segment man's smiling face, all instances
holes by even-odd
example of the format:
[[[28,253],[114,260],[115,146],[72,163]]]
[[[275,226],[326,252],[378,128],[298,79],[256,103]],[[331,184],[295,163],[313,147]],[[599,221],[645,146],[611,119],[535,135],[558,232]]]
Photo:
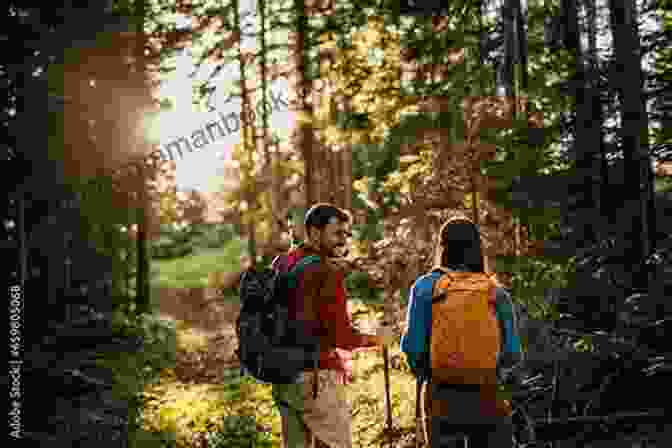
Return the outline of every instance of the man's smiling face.
[[[341,221],[334,217],[333,217],[321,232],[317,229],[311,229],[311,233],[315,235],[319,235],[319,249],[331,257],[347,256],[347,239],[350,235],[347,223]]]

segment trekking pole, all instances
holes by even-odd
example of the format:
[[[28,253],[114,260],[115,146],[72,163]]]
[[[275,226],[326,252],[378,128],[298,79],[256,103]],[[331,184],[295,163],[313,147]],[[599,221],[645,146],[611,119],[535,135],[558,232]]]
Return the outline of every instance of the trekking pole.
[[[385,379],[386,399],[386,427],[389,432],[392,428],[392,416],[390,394],[389,366],[389,354],[387,346],[383,346],[384,372]]]
[[[420,448],[424,445],[423,434],[423,423],[421,413],[420,394],[421,396],[422,381],[419,375],[416,379],[416,442],[416,448]]]
[[[386,400],[386,427],[385,431],[387,434],[391,447],[392,441],[392,434],[393,430],[392,425],[392,414],[390,392],[389,362],[389,353],[388,346],[384,345],[382,350],[384,365],[384,373]],[[383,326],[389,325],[389,319],[390,313],[386,312],[387,304],[385,304],[384,307]]]

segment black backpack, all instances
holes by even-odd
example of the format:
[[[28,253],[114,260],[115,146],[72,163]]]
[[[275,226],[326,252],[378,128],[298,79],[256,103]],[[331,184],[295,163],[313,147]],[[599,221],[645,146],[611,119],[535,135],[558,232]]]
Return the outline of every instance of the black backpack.
[[[290,323],[288,316],[288,301],[289,295],[296,284],[296,277],[308,264],[321,261],[318,256],[307,256],[302,259],[286,273],[270,268],[260,269],[250,268],[242,273],[239,286],[241,305],[240,314],[236,321],[236,330],[239,346],[235,352],[241,363],[241,375],[250,375],[260,382],[275,384],[293,384],[297,382],[302,371],[313,369],[317,369],[319,361],[319,341],[306,336],[293,319]]]

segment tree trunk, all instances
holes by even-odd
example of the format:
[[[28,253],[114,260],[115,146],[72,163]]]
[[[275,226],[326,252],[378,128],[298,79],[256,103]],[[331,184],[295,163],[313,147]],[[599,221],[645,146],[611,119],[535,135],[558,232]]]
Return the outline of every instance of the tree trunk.
[[[143,158],[139,164],[138,174],[139,178],[138,193],[137,244],[137,250],[136,305],[140,313],[149,311],[150,297],[150,281],[149,277],[150,271],[149,259],[147,247],[148,225],[148,200],[146,188],[146,166]],[[143,94],[145,93],[145,55],[146,37],[144,31],[144,24],[146,12],[146,0],[135,0],[135,5],[137,25],[137,42],[135,58],[136,66],[136,75],[140,83]],[[139,154],[146,154],[144,136],[140,136],[137,142],[141,147]],[[148,94],[147,101],[152,101]]]
[[[598,223],[595,220],[599,208],[598,203],[599,194],[596,190],[599,184],[600,169],[599,160],[599,153],[602,142],[601,127],[601,108],[599,96],[594,80],[594,70],[591,64],[593,54],[585,54],[581,44],[581,28],[576,4],[567,10],[569,28],[576,30],[577,36],[568,36],[567,41],[577,46],[569,49],[575,51],[575,58],[576,70],[575,77],[577,88],[575,93],[576,103],[576,115],[575,136],[573,146],[573,152],[576,159],[576,167],[582,188],[580,201],[577,205],[576,217],[581,220],[580,226],[582,230],[576,241],[589,246],[595,242],[597,238],[596,227]],[[581,216],[580,210],[590,211]]]
[[[565,28],[562,36],[565,48],[570,49],[579,48],[580,42],[580,33],[578,25],[577,0],[561,0],[561,7],[563,22],[562,24]]]
[[[296,29],[294,35],[294,52],[293,57],[295,65],[294,75],[295,77],[294,88],[296,96],[294,107],[299,113],[300,119],[296,130],[295,141],[296,147],[304,160],[304,179],[303,183],[305,203],[305,210],[312,206],[317,197],[315,188],[314,175],[316,162],[314,158],[313,140],[313,131],[311,123],[313,112],[309,99],[312,88],[312,83],[308,77],[307,69],[308,57],[305,45],[308,35],[308,17],[306,11],[305,0],[294,0],[293,4],[296,21]],[[295,230],[299,239],[304,238],[303,220],[299,219],[295,224]]]
[[[499,72],[499,84],[500,92],[511,102],[513,109],[513,119],[518,115],[519,97],[524,94],[527,89],[527,38],[524,31],[524,20],[526,20],[522,11],[520,0],[505,0],[502,10],[502,15],[504,38],[504,51],[503,62]],[[521,243],[520,239],[521,227],[520,217],[512,216],[514,256],[519,257],[521,253]],[[529,114],[529,106],[524,111]]]
[[[280,151],[279,138],[274,136],[272,144],[273,148],[274,163],[273,166],[273,178],[272,182],[275,193],[275,210],[279,221],[277,226],[284,228],[287,217],[287,210],[289,210],[289,199],[288,194],[285,193],[284,179],[280,164],[284,159]]]
[[[245,175],[246,201],[248,206],[247,211],[248,249],[252,268],[256,265],[257,252],[256,245],[256,237],[254,221],[253,217],[256,210],[256,192],[254,174],[254,154],[256,151],[256,138],[255,125],[252,121],[250,115],[252,111],[250,104],[250,95],[247,87],[245,67],[245,60],[242,53],[241,42],[239,39],[237,54],[239,69],[242,105],[241,107],[242,129],[241,135],[244,152],[248,157]],[[233,0],[234,26],[236,31],[242,35],[240,21],[239,0]]]
[[[341,160],[343,171],[342,183],[344,200],[344,208],[347,210],[352,211],[353,181],[353,170],[352,147],[350,144],[346,144],[341,150]],[[345,111],[348,112],[351,110],[351,98],[344,98],[344,103]]]
[[[654,215],[650,216],[653,198],[652,177],[648,143],[648,118],[642,93],[643,81],[641,66],[641,49],[639,43],[635,0],[610,0],[611,22],[616,66],[613,72],[619,94],[621,107],[621,138],[624,156],[624,179],[627,187],[623,189],[626,214],[619,221],[623,223],[625,232],[623,240],[626,245],[629,259],[633,261],[634,287],[645,288],[648,282],[642,262],[652,249],[653,236],[650,232],[653,227]]]
[[[331,150],[326,145],[324,141],[317,132],[313,132],[313,155],[315,164],[314,177],[315,198],[317,202],[330,202],[333,198],[333,191],[331,188],[332,184],[333,174],[331,167]],[[312,95],[313,99],[312,104],[317,106],[321,101],[320,97],[324,93],[313,90]]]
[[[504,41],[503,61],[499,68],[498,85],[501,94],[508,98],[514,97],[514,66],[515,38],[514,17],[518,0],[505,0],[501,10],[503,27]]]
[[[599,193],[599,206],[601,218],[613,222],[609,217],[613,217],[612,212],[612,207],[609,206],[609,198],[608,191],[609,179],[607,151],[601,126],[596,133],[599,133],[599,168],[600,172]],[[597,7],[596,0],[586,0],[585,6],[587,11],[589,52],[588,53],[590,65],[591,83],[596,89],[599,78],[599,60],[597,51]],[[603,118],[601,103],[599,94],[592,93],[593,101],[593,109],[595,113],[595,121],[602,124]]]
[[[515,5],[518,0],[505,0],[501,10],[504,40],[503,56],[501,64],[498,71],[497,83],[498,95],[502,95],[506,98],[512,100],[514,105],[514,115],[515,109],[516,99],[514,95],[514,50],[515,40],[514,23]],[[516,258],[519,256],[518,231],[518,219],[512,213],[513,241],[513,253]]]
[[[269,194],[270,230],[271,230],[268,245],[278,237],[280,232],[278,210],[278,201],[279,189],[276,189],[278,177],[274,154],[270,149],[271,143],[268,120],[267,97],[268,99],[267,78],[266,19],[266,0],[258,0],[258,12],[260,19],[260,26],[261,28],[259,37],[261,53],[260,58],[260,62],[262,101],[262,140],[267,170],[271,177],[271,188],[268,189]]]

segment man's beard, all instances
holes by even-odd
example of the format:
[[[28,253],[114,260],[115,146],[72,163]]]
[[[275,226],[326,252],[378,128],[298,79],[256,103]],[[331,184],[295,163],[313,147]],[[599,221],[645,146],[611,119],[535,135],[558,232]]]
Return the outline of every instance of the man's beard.
[[[343,245],[341,246],[339,245],[334,248],[331,252],[332,252],[332,256],[336,258],[346,258],[349,252],[347,246]]]
[[[340,245],[331,247],[330,245],[321,244],[320,250],[324,253],[331,258],[341,258],[347,256],[348,250],[345,245]]]

